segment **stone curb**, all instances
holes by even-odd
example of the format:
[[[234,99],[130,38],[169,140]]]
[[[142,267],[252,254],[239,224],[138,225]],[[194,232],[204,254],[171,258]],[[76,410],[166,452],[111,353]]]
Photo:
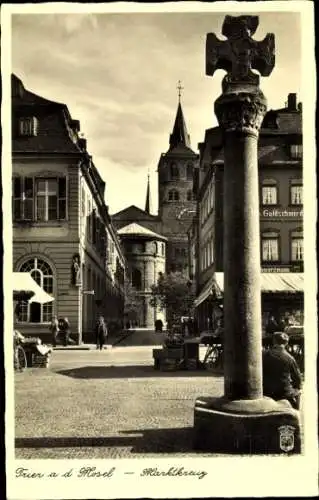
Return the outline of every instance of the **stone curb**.
[[[59,351],[63,350],[68,351],[80,351],[97,350],[95,345],[77,345],[75,346],[71,345],[69,346],[57,346],[52,348],[54,352],[55,351]],[[107,347],[102,350],[112,349],[112,345],[107,345]]]

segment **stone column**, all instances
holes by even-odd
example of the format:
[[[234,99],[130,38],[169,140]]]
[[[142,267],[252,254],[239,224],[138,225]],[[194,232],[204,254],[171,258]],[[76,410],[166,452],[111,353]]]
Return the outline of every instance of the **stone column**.
[[[298,413],[290,407],[289,403],[277,402],[263,396],[262,385],[261,290],[258,167],[257,147],[259,130],[266,111],[266,100],[259,88],[259,76],[250,69],[256,69],[264,76],[269,76],[274,66],[274,36],[268,34],[262,42],[255,42],[251,37],[258,28],[258,16],[225,17],[222,33],[228,40],[220,42],[214,34],[207,34],[206,56],[207,74],[213,75],[216,69],[227,70],[222,86],[223,92],[215,103],[215,112],[223,133],[224,161],[224,253],[223,257],[224,277],[224,309],[225,393],[222,398],[198,398],[195,404],[194,421],[195,447],[215,452],[260,453],[300,452],[300,429]]]
[[[223,211],[224,241],[223,267],[224,271],[224,316],[225,338],[224,366],[225,382],[225,395],[230,399],[257,399],[262,397],[262,380],[261,353],[262,345],[261,322],[260,236],[259,219],[258,158],[257,152],[259,128],[266,110],[266,100],[261,91],[257,89],[255,92],[225,93],[215,102],[215,111],[224,136],[224,207]]]

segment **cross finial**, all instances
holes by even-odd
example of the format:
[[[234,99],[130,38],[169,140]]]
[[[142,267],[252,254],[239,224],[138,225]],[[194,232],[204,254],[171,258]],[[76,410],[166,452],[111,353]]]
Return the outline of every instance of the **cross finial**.
[[[216,35],[211,33],[207,35],[206,50],[206,74],[212,76],[217,69],[223,69],[228,72],[223,82],[224,90],[226,85],[233,84],[248,84],[259,85],[259,76],[250,70],[255,69],[263,76],[267,76],[272,72],[275,62],[275,43],[273,34],[267,34],[263,41],[257,42],[251,38],[257,29],[259,22],[258,16],[226,16],[223,24],[222,33],[227,39],[226,41],[219,40]]]
[[[181,82],[182,81],[178,80],[178,86],[177,84],[178,93],[178,97],[180,103],[181,97],[181,92],[184,88],[181,86]]]

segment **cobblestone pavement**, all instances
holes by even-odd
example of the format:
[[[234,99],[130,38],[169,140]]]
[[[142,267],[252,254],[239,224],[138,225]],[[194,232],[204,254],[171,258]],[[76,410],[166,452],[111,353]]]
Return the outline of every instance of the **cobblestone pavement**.
[[[133,458],[159,456],[198,456],[192,449],[192,431],[194,402],[197,397],[207,395],[220,396],[223,392],[223,378],[204,371],[190,372],[185,371],[171,372],[153,371],[152,346],[142,347],[119,347],[102,351],[54,351],[49,369],[29,369],[24,373],[15,375],[16,439],[16,458],[23,458]]]

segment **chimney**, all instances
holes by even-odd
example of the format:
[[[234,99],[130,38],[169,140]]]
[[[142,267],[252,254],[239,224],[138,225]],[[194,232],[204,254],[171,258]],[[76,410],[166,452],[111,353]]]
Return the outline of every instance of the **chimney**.
[[[291,111],[297,111],[297,94],[295,93],[289,93],[288,96],[288,110]]]
[[[87,143],[86,139],[84,138],[79,138],[78,140],[78,144],[81,150],[82,150],[86,151]]]
[[[73,120],[75,119],[71,120],[70,125],[72,129],[75,133],[78,133],[80,130],[80,121],[78,120]]]

